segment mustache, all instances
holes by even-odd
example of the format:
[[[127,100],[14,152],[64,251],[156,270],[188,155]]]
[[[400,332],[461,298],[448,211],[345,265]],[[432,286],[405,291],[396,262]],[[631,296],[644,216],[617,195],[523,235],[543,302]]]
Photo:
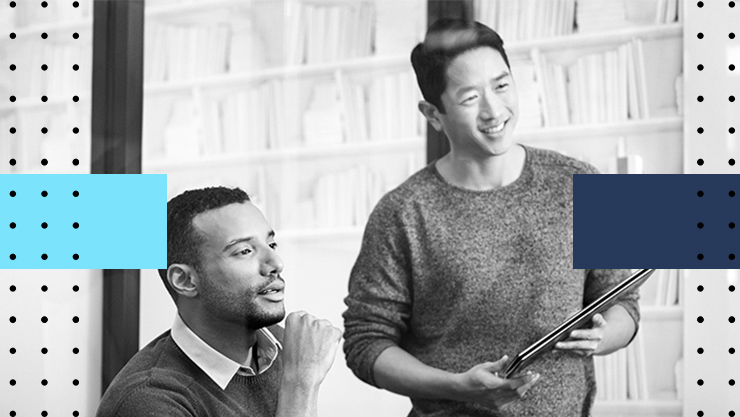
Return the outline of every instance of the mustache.
[[[278,274],[278,275],[275,276],[269,281],[256,290],[256,292],[261,292],[270,289],[274,288],[276,282],[279,282],[283,285],[279,286],[284,288],[285,284],[285,281],[282,276]]]

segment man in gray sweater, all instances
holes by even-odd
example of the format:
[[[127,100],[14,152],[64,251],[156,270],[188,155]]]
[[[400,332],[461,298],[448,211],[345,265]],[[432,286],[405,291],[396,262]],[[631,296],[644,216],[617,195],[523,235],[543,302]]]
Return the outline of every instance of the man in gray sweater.
[[[516,85],[499,35],[480,23],[445,19],[433,23],[424,40],[412,52],[411,58],[424,99],[418,106],[433,128],[446,134],[452,151],[420,171],[382,198],[372,213],[366,227],[361,250],[351,274],[345,314],[345,350],[348,366],[365,382],[412,398],[412,416],[589,416],[595,393],[593,355],[605,355],[628,345],[637,330],[639,319],[636,291],[626,295],[601,315],[595,315],[591,328],[572,331],[569,339],[556,345],[556,349],[529,366],[530,372],[506,380],[498,376],[514,355],[554,328],[570,315],[603,294],[629,274],[626,270],[573,270],[572,265],[572,174],[597,172],[591,165],[548,151],[515,144],[514,133],[518,112]]]
[[[167,203],[167,222],[168,268],[160,270],[160,276],[179,309],[172,329],[162,334],[137,353],[117,375],[104,395],[97,413],[99,417],[179,416],[316,417],[319,386],[332,365],[342,332],[325,320],[319,320],[304,312],[290,313],[284,329],[276,324],[286,316],[283,302],[285,282],[281,276],[283,264],[276,250],[275,234],[260,211],[243,190],[216,187],[186,191]]]

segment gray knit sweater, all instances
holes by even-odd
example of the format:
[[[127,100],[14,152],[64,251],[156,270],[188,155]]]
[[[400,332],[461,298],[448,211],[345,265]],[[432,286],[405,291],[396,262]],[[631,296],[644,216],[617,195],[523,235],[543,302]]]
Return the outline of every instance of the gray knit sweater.
[[[157,417],[166,416],[189,417],[274,417],[277,407],[278,394],[282,371],[282,362],[280,354],[271,367],[263,373],[255,376],[245,376],[236,374],[223,390],[191,360],[180,349],[167,331],[138,352],[117,375],[106,392],[97,411],[96,417]],[[284,330],[278,326],[270,326],[270,331],[281,341]]]
[[[572,270],[572,174],[597,172],[589,165],[550,151],[526,147],[526,159],[522,175],[510,185],[490,191],[470,191],[446,183],[432,163],[383,197],[372,213],[365,230],[361,251],[351,273],[345,318],[345,352],[348,365],[360,379],[374,385],[373,364],[381,352],[391,346],[399,346],[427,365],[456,373],[465,371],[479,363],[498,360],[505,354],[512,358],[521,350],[554,328],[570,315],[601,295],[627,276],[627,270]],[[412,398],[412,416],[589,416],[595,393],[593,359],[553,351],[527,368],[543,376],[523,399],[500,412],[472,404]],[[633,292],[619,301],[638,324],[637,292]]]

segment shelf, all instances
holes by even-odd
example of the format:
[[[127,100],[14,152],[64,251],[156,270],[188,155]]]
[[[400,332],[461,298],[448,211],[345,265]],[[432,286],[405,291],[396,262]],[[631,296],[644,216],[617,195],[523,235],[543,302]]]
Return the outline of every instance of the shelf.
[[[682,132],[683,126],[683,118],[678,116],[666,117],[611,123],[603,123],[584,125],[569,125],[543,128],[534,130],[522,131],[514,134],[517,139],[525,143],[530,143],[561,140],[590,138],[594,140],[600,140],[604,137],[609,137],[627,135],[645,135],[669,131]]]
[[[148,95],[178,92],[195,88],[232,87],[236,84],[247,84],[268,79],[304,77],[326,74],[330,74],[336,71],[357,71],[366,70],[377,67],[385,68],[398,66],[411,68],[408,55],[394,55],[394,56],[354,58],[337,62],[302,65],[296,65],[263,69],[245,73],[233,74],[228,73],[192,79],[150,83],[144,84],[144,93]]]
[[[229,165],[249,163],[266,163],[294,159],[300,159],[330,157],[361,156],[369,154],[388,153],[423,150],[425,145],[425,137],[414,137],[404,139],[381,141],[369,141],[365,143],[359,143],[284,149],[256,151],[250,154],[235,155],[202,156],[184,160],[166,161],[144,161],[143,166],[146,173],[167,172],[182,170],[207,169],[215,169]]]
[[[683,320],[683,307],[674,305],[675,306],[641,306],[641,320],[652,320],[656,321],[667,320]]]
[[[681,417],[683,410],[683,406],[680,400],[647,400],[643,401],[597,401],[592,411],[592,416],[597,417],[618,416],[629,415],[633,417],[646,416],[672,416]]]
[[[507,55],[528,55],[531,49],[536,48],[543,52],[564,49],[569,50],[588,47],[613,45],[624,42],[628,42],[634,38],[646,40],[683,37],[683,25],[679,23],[631,27],[617,30],[593,33],[566,35],[540,40],[513,42],[506,46]]]

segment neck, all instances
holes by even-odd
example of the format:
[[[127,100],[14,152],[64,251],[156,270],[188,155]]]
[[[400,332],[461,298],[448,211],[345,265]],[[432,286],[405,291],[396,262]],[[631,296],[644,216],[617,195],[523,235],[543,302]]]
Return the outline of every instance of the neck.
[[[197,313],[191,310],[180,308],[179,313],[183,321],[194,333],[211,347],[230,359],[240,364],[244,363],[247,359],[249,350],[256,342],[256,331],[248,329],[241,325],[213,318],[206,312]]]
[[[504,187],[514,182],[521,174],[526,156],[525,150],[520,145],[513,145],[506,153],[485,158],[471,158],[453,150],[438,161],[435,166],[444,179],[451,184],[459,187],[476,191],[485,191]]]

